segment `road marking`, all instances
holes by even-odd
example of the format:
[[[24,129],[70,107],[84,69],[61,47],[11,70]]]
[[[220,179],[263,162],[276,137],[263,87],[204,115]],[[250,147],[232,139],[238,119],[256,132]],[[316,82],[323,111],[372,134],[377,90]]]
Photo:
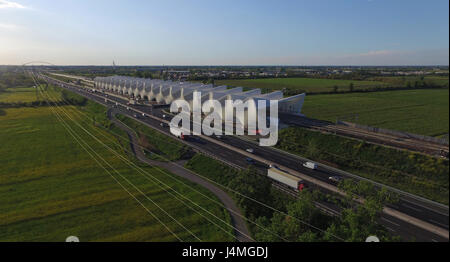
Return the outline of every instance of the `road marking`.
[[[396,223],[391,221],[392,220],[385,219],[387,218],[382,217],[381,219],[387,222],[396,226],[400,227],[400,225]]]
[[[391,228],[386,226],[386,227],[389,231],[396,232],[395,230]]]
[[[424,212],[422,210],[415,208],[407,204],[402,204],[402,206],[403,206],[410,209],[414,210],[418,212]]]
[[[436,224],[440,225],[446,228],[448,228],[448,225],[446,225],[431,219],[427,220],[429,221]]]
[[[428,210],[444,215],[448,217],[449,215],[450,214],[439,211],[430,209],[430,208],[420,204],[412,202],[412,201],[406,199],[402,199],[402,201],[410,203]]]

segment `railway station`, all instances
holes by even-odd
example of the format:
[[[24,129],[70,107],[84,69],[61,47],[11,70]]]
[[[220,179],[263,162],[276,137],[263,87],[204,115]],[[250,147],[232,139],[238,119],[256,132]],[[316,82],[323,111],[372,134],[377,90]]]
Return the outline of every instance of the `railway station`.
[[[201,92],[201,103],[213,100],[219,101],[224,109],[225,107],[225,100],[240,100],[245,103],[248,102],[249,109],[247,110],[256,112],[256,106],[261,99],[262,101],[278,100],[279,113],[300,116],[304,101],[305,94],[301,94],[285,98],[282,91],[277,91],[263,94],[261,89],[253,89],[245,91],[242,87],[236,87],[230,88],[226,86],[221,86],[215,87],[211,84],[206,85],[201,83],[183,82],[167,81],[156,79],[147,79],[123,76],[112,76],[108,77],[97,77],[94,79],[95,87],[135,99],[140,100],[144,100],[163,105],[167,105],[176,100],[186,100],[192,107],[194,91]]]

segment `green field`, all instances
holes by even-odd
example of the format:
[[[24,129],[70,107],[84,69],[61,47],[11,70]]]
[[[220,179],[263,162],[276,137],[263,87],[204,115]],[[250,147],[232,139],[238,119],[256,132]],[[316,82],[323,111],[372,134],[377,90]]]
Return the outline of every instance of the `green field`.
[[[0,241],[50,241],[61,242],[71,235],[78,236],[81,241],[178,241],[175,237],[140,205],[76,143],[53,114],[50,107],[37,107],[35,108],[2,108],[4,114],[0,114],[0,140],[2,144],[0,151]],[[137,172],[85,133],[66,117],[64,117],[72,128],[100,155],[120,173],[179,222],[203,241],[231,241],[232,237],[219,229],[198,213],[201,213],[231,233],[231,229],[218,220],[197,208],[193,211],[184,204],[187,200],[179,201],[162,189],[170,188],[180,193],[219,217],[228,224],[230,220],[228,213],[220,206],[207,199],[186,186],[172,179],[174,175],[137,163],[150,175],[167,184],[161,188],[150,179]],[[101,128],[100,123],[105,123],[104,107],[89,102],[86,106],[77,108],[92,117],[81,117],[72,106],[65,106],[66,110],[86,128],[121,155],[135,161],[129,154],[128,142],[111,134],[110,129],[114,130],[113,126]],[[111,174],[118,180],[181,239],[185,241],[197,241],[190,233],[164,213],[115,172]],[[182,179],[187,184],[211,198],[217,200],[209,191]]]
[[[237,80],[219,80],[215,81],[215,85],[220,85],[239,86],[249,88],[261,88],[264,92],[287,89],[285,93],[289,94],[306,92],[309,93],[332,92],[334,91],[334,87],[337,85],[338,91],[349,91],[350,84],[353,83],[355,90],[379,87],[386,87],[388,84],[378,81],[367,81],[345,80],[322,79],[304,78],[274,78],[272,79],[259,79]]]
[[[428,86],[434,86],[449,87],[449,77],[441,76],[388,76],[384,77],[373,77],[368,79],[372,81],[377,81],[384,82],[392,86],[407,87],[407,86],[414,87],[416,84],[420,86],[424,84]]]
[[[31,87],[21,87],[19,88],[8,88],[3,91],[5,92],[0,92],[0,103],[26,103],[35,101],[39,100],[43,100],[43,98],[39,96],[38,95],[35,88]],[[52,88],[47,91],[51,92],[52,97],[59,98],[61,97],[59,92],[54,91]]]
[[[371,126],[409,132],[431,136],[440,136],[449,133],[449,89],[432,89],[425,90],[385,91],[381,92],[321,95],[307,96],[305,102],[302,113],[309,117],[331,121],[335,122],[338,119],[345,120]],[[356,114],[358,118],[353,117]]]

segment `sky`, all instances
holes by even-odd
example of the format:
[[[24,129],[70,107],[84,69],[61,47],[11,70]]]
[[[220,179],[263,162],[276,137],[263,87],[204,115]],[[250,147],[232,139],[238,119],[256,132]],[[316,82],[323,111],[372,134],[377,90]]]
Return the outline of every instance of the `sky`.
[[[32,61],[44,61],[59,65],[111,65],[114,60],[117,65],[449,65],[449,0],[294,0],[239,0],[163,0],[156,1],[142,0],[124,1],[116,0],[0,0],[0,64],[22,64]]]

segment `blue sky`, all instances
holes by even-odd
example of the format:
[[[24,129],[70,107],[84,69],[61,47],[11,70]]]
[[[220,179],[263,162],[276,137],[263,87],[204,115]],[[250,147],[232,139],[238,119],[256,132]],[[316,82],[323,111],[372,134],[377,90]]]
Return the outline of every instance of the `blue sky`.
[[[302,65],[449,65],[449,0],[319,0],[301,1],[227,0],[220,1],[212,0],[156,1],[82,0],[72,1],[58,0],[0,0],[0,64],[21,64],[29,61],[40,60],[63,65],[110,65],[113,60],[120,65]]]

